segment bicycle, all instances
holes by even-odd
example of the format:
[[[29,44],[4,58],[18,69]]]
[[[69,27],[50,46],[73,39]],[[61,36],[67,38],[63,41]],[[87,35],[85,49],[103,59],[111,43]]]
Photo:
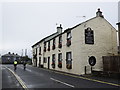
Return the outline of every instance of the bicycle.
[[[17,65],[14,65],[14,71],[16,71],[17,67]]]
[[[26,66],[24,64],[24,70],[26,70]]]

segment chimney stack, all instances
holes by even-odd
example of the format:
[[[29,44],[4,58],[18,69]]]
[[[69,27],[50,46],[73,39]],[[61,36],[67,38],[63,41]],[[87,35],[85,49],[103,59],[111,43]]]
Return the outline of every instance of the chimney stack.
[[[104,18],[104,15],[103,17],[101,10],[100,12],[100,8],[98,8],[98,11],[96,13],[96,17],[100,17]]]
[[[63,30],[61,23],[60,26],[57,27],[57,31],[59,34],[62,33],[62,28]]]
[[[119,54],[120,52],[120,21],[118,24],[117,22],[118,28],[118,40],[119,38],[118,42],[119,40],[118,50]]]

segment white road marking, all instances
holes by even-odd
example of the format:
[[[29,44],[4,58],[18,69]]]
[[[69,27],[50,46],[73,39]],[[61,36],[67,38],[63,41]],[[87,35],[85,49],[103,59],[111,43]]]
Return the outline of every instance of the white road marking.
[[[23,83],[23,80],[14,72],[9,68],[5,67],[7,69],[13,74],[21,85],[25,90],[29,90],[26,85],[24,81]]]
[[[70,87],[74,88],[74,86],[64,82],[58,80],[53,78],[50,78],[51,80],[61,83]]]

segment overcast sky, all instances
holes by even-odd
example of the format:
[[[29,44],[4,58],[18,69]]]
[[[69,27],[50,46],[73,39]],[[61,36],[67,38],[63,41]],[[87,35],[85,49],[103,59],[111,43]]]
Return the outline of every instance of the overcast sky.
[[[22,2],[17,2],[14,0],[10,0],[13,2],[11,2],[7,0],[4,3],[3,0],[0,4],[0,37],[1,35],[0,42],[0,53],[3,54],[10,52],[18,53],[20,56],[22,52],[22,49],[27,49],[29,55],[31,54],[31,50],[32,50],[31,46],[42,39],[43,38],[55,32],[56,32],[56,22],[59,26],[59,24],[62,24],[63,30],[74,26],[78,24],[95,16],[97,9],[100,8],[103,13],[104,17],[117,29],[116,23],[118,22],[118,4],[117,0],[114,2],[67,2],[28,2],[30,1]],[[85,18],[81,16],[86,16],[86,18]]]

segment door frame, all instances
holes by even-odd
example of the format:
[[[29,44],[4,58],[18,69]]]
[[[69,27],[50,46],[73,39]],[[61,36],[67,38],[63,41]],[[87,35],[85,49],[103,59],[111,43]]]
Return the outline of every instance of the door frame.
[[[49,56],[47,60],[48,62],[48,69],[50,69],[50,58]]]

